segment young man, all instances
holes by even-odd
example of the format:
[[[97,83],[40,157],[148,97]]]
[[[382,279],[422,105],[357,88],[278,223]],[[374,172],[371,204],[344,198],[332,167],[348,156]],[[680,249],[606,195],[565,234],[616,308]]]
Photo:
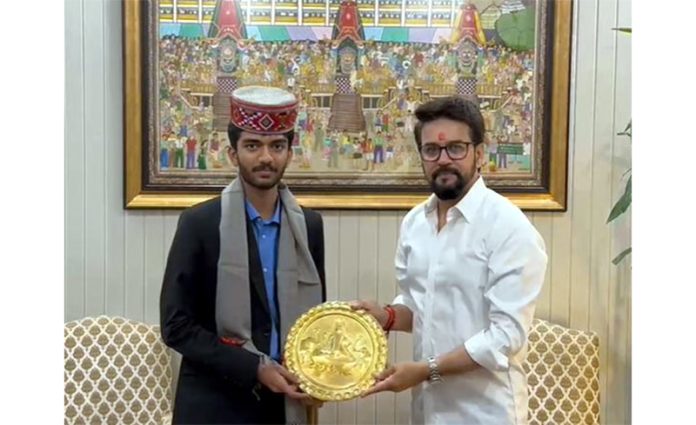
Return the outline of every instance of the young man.
[[[172,421],[177,424],[257,424],[306,423],[306,406],[316,402],[298,389],[297,379],[282,366],[282,349],[289,329],[299,316],[325,299],[323,226],[320,214],[300,207],[281,179],[292,156],[290,146],[297,113],[297,101],[293,95],[279,88],[244,87],[235,91],[231,99],[231,120],[228,131],[231,146],[228,152],[232,162],[238,169],[238,176],[222,193],[221,197],[195,206],[182,213],[169,255],[160,300],[161,329],[164,342],[183,355]]]
[[[368,310],[388,330],[413,332],[414,361],[395,364],[379,376],[379,382],[365,395],[382,391],[400,391],[413,387],[412,422],[450,424],[527,424],[527,382],[522,366],[526,353],[527,335],[533,318],[535,302],[542,288],[547,261],[543,240],[523,213],[505,198],[487,188],[480,174],[480,169],[485,162],[483,120],[477,104],[459,97],[448,97],[431,101],[417,108],[414,132],[425,175],[431,186],[433,193],[428,200],[412,209],[403,220],[395,260],[399,292],[392,305],[384,308],[371,301],[356,301],[353,307]]]

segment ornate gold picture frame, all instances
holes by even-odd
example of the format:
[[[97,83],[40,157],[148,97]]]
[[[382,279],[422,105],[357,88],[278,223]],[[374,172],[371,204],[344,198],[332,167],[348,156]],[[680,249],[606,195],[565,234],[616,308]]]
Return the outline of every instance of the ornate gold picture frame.
[[[229,93],[235,87],[250,84],[280,86],[296,93],[302,106],[292,145],[294,155],[284,179],[304,206],[323,209],[408,209],[425,199],[429,190],[424,180],[412,134],[412,110],[422,101],[450,94],[476,94],[486,121],[487,166],[482,170],[488,186],[504,195],[524,210],[566,211],[571,20],[571,0],[376,0],[127,0],[123,2],[125,208],[183,208],[218,195],[236,174],[224,156]]]

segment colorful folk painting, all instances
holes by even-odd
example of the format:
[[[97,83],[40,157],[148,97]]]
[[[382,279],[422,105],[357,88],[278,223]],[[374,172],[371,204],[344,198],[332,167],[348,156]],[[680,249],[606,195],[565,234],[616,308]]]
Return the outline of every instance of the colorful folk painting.
[[[494,185],[525,186],[541,180],[544,154],[544,124],[545,69],[549,66],[542,56],[548,1],[533,0],[159,0],[152,9],[156,39],[154,144],[150,153],[150,182],[162,184],[186,182],[203,186],[223,185],[235,171],[226,154],[228,148],[229,96],[234,89],[248,85],[264,85],[286,88],[301,100],[292,147],[294,155],[285,177],[303,187],[343,185],[347,187],[424,187],[421,164],[414,138],[414,111],[423,101],[456,94],[477,98],[485,118],[487,162],[482,172]]]

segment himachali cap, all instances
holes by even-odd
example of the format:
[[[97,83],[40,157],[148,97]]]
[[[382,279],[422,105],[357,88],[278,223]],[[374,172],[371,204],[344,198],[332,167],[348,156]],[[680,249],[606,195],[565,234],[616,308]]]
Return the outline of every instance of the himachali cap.
[[[231,96],[231,122],[242,130],[255,133],[274,134],[281,134],[286,133],[294,129],[297,113],[298,100],[293,94],[280,88],[259,86],[248,86],[235,89]]]

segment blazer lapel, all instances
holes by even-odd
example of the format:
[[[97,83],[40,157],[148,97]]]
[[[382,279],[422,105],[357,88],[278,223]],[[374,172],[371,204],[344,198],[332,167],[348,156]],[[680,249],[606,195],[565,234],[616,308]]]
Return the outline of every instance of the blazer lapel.
[[[264,281],[258,247],[254,232],[252,228],[253,224],[248,219],[246,228],[247,232],[248,253],[249,265],[249,277],[250,285],[255,289],[263,307],[266,313],[270,314],[269,304]]]

